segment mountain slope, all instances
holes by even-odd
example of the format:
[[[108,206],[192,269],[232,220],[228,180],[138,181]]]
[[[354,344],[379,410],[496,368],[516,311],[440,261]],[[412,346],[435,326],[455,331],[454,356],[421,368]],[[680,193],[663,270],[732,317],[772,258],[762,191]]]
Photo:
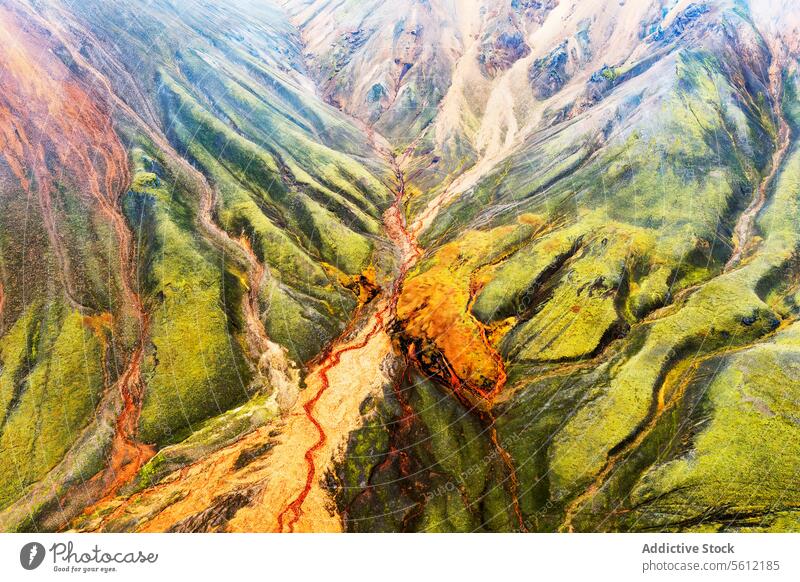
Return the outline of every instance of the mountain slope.
[[[789,2],[649,0],[619,3],[411,0],[393,4],[366,1],[284,0],[276,4],[155,1],[135,8],[120,2],[19,2],[0,7],[0,26],[11,42],[0,48],[0,136],[0,450],[0,524],[6,530],[203,531],[599,531],[796,529],[798,500],[792,486],[800,466],[797,427],[798,166],[800,24]]]

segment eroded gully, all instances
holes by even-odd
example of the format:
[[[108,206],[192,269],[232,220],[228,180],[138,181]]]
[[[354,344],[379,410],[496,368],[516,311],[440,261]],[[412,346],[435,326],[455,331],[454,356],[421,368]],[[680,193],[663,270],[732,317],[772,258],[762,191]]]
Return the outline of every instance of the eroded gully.
[[[331,372],[342,364],[342,359],[346,354],[357,359],[369,354],[369,347],[374,341],[382,344],[383,348],[371,359],[377,370],[385,358],[390,356],[392,350],[388,330],[395,318],[397,302],[405,276],[422,253],[414,237],[408,230],[403,209],[405,194],[405,178],[399,162],[393,155],[381,150],[391,164],[395,178],[393,204],[384,212],[383,221],[385,232],[393,248],[399,266],[393,279],[385,285],[365,324],[352,340],[338,341],[327,351],[313,374],[317,379],[318,385],[312,396],[303,403],[302,408],[307,419],[314,427],[317,433],[317,440],[305,451],[306,473],[302,488],[277,516],[275,530],[294,532],[305,513],[304,505],[312,491],[318,484],[319,478],[316,458],[328,442],[328,435],[321,421],[317,417],[316,407],[327,391],[331,389]],[[353,330],[346,330],[342,337],[346,338]],[[357,312],[354,322],[360,319]]]
[[[299,492],[279,513],[276,520],[276,531],[294,532],[307,514],[306,502],[315,490],[317,499],[310,505],[319,508],[326,495],[319,486],[320,476],[317,461],[321,453],[330,456],[336,449],[325,451],[329,438],[323,423],[318,417],[318,403],[331,388],[331,373],[340,366],[345,355],[358,359],[369,358],[369,347],[373,340],[381,342],[385,347],[378,360],[372,359],[374,368],[379,369],[382,360],[393,355],[388,331],[396,319],[396,307],[405,277],[423,253],[417,242],[416,232],[408,227],[403,208],[406,194],[403,158],[399,159],[386,148],[375,146],[392,167],[395,179],[393,186],[395,196],[393,204],[383,215],[384,228],[397,256],[399,267],[392,281],[384,286],[383,295],[372,309],[372,314],[353,340],[335,342],[313,373],[318,381],[318,387],[311,397],[303,403],[302,407],[307,420],[317,431],[317,439],[305,452],[306,470],[305,481]],[[502,358],[492,345],[483,326],[479,326],[481,337],[497,369],[497,379],[491,391],[464,385],[453,373],[446,383],[456,397],[472,410],[477,410],[480,417],[486,423],[491,442],[507,471],[513,511],[521,529],[525,529],[517,495],[518,486],[515,468],[511,456],[501,445],[496,429],[496,419],[492,411],[492,401],[504,388],[507,378]],[[310,518],[303,531],[316,531],[312,525],[318,520]],[[471,282],[469,311],[477,291]],[[337,428],[339,442],[349,434]],[[413,357],[403,363],[403,367],[416,363]],[[479,406],[472,403],[475,398],[482,400]],[[346,338],[351,332],[347,329],[342,337]],[[370,132],[373,144],[376,137]]]

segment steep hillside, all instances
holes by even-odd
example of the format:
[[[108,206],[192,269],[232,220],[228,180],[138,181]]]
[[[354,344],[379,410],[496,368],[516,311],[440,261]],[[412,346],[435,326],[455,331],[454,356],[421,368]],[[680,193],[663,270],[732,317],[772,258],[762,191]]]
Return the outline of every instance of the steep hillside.
[[[229,26],[220,27],[216,8],[198,5],[184,12],[170,3],[156,3],[147,10],[99,1],[78,7],[17,5],[4,9],[3,24],[14,43],[4,49],[4,164],[3,215],[4,331],[4,447],[18,455],[3,455],[9,480],[3,482],[3,504],[11,526],[33,506],[62,508],[112,494],[131,479],[158,448],[184,441],[216,416],[221,426],[210,438],[180,455],[181,463],[216,447],[292,405],[298,394],[302,366],[339,334],[382,275],[371,266],[374,249],[381,244],[380,215],[392,197],[382,180],[389,172],[357,126],[314,97],[303,74],[296,39],[274,9],[226,15]],[[257,414],[233,421],[223,414],[253,398],[262,398]],[[71,516],[58,511],[57,523]]]
[[[800,185],[800,15],[788,0],[763,2],[458,0],[217,2],[158,0],[142,5],[96,0],[78,3],[13,1],[0,8],[0,135],[0,522],[3,530],[168,531],[645,531],[798,530],[798,425]]]

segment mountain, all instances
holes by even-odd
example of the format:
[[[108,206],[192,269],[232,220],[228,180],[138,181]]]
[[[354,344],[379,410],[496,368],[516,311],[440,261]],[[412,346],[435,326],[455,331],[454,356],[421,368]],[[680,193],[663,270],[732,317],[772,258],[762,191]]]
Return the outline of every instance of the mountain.
[[[798,531],[800,498],[794,491],[800,466],[800,226],[797,221],[800,192],[800,14],[788,0],[612,0],[591,3],[562,0],[244,0],[160,0],[134,5],[116,0],[11,0],[0,7],[0,197],[0,529],[18,531]]]

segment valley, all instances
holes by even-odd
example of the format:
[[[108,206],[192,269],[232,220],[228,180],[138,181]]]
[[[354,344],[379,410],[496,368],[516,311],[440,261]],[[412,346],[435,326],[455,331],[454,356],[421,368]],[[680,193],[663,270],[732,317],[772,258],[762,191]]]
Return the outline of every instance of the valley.
[[[789,2],[646,0],[625,2],[402,0],[395,6],[367,0],[289,0],[237,3],[156,1],[141,7],[92,0],[81,4],[16,0],[0,8],[0,28],[11,41],[0,50],[0,478],[0,528],[7,531],[296,532],[795,531],[800,503],[791,485],[800,471],[798,424],[800,189],[800,22]]]

